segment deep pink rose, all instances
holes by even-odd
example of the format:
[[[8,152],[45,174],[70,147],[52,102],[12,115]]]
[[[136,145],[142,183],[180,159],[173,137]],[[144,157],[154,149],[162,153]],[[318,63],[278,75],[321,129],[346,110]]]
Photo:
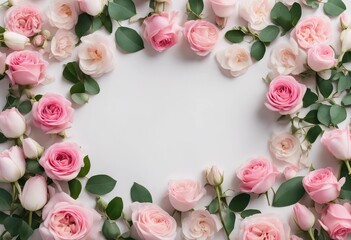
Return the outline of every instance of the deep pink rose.
[[[321,140],[321,142],[328,150],[334,157],[340,160],[351,160],[351,138],[350,129],[351,128],[347,127],[344,129],[338,129],[326,130],[323,134]]]
[[[276,111],[283,115],[295,113],[297,111],[303,106],[302,100],[306,90],[306,86],[296,81],[294,77],[290,76],[278,76],[272,80],[269,86],[269,89],[266,95],[267,102],[265,104],[267,108],[273,111]]]
[[[191,20],[186,22],[185,21],[183,33],[186,39],[189,43],[192,50],[197,54],[201,56],[205,56],[211,51],[212,51],[214,47],[218,40],[219,32],[218,28],[213,24],[204,20]]]
[[[9,54],[6,59],[6,64],[8,65],[8,69],[6,73],[10,79],[11,85],[36,85],[40,83],[45,79],[48,62],[43,59],[41,54],[36,51],[24,50],[22,51],[16,51]]]
[[[240,187],[240,191],[247,192],[259,194],[267,192],[271,188],[275,181],[276,177],[280,175],[276,168],[270,161],[263,157],[259,157],[251,160],[245,165],[240,168],[236,176],[241,180]]]
[[[42,14],[40,12],[36,7],[28,5],[19,4],[8,9],[6,12],[4,20],[5,26],[6,29],[26,36],[27,37],[31,37],[40,32],[44,23]]]
[[[42,216],[43,221],[39,227],[39,231],[42,239],[49,240],[67,240],[71,239],[78,240],[104,240],[103,236],[100,234],[101,228],[101,217],[94,209],[85,207],[81,202],[73,199],[64,192],[60,192],[53,195],[43,209]]]
[[[292,32],[292,36],[294,36],[297,42],[300,47],[306,50],[310,48],[314,45],[320,43],[327,43],[330,39],[330,37],[333,31],[330,18],[326,16],[310,16],[300,20],[300,21]]]
[[[66,129],[71,127],[73,116],[74,109],[71,106],[71,102],[62,96],[57,94],[51,93],[47,93],[37,102],[33,104],[32,112],[33,122],[35,126],[39,128],[46,133],[51,134],[55,134],[62,133]]]
[[[158,206],[154,204],[150,203],[142,203],[136,202],[131,205],[132,214],[131,218],[134,226],[140,238],[144,240],[175,240],[176,236],[176,232],[177,226],[176,221],[166,212]]]
[[[168,187],[168,193],[170,202],[173,207],[177,210],[183,212],[188,211],[194,208],[199,200],[206,194],[206,191],[203,186],[201,186],[200,182],[199,182],[192,180],[173,180],[169,182]]]
[[[341,178],[338,182],[332,171],[332,167],[322,168],[323,169],[314,170],[304,177],[302,182],[304,188],[309,195],[311,199],[320,204],[327,203],[334,200],[339,196],[341,188],[345,182],[345,178]]]
[[[326,70],[332,68],[336,63],[335,54],[333,48],[326,44],[316,44],[308,50],[308,55],[307,62],[311,69],[317,72],[324,70]]]
[[[78,174],[81,168],[84,165],[83,158],[80,147],[76,143],[68,142],[63,142],[61,143],[56,143],[47,149],[44,154],[39,161],[40,165],[44,168],[46,175],[52,179],[62,181],[69,181],[75,178]]]
[[[342,205],[338,204],[329,204],[327,208],[323,213],[321,217],[320,223],[322,227],[326,230],[331,238],[337,240],[346,240],[349,233],[351,233],[351,216],[350,212],[348,208]]]
[[[175,45],[178,41],[178,35],[180,28],[176,22],[177,17],[178,13],[174,11],[172,12],[163,12],[158,14],[154,14],[146,18],[143,23],[144,27],[143,35],[146,40],[156,51],[161,52]]]
[[[288,224],[281,220],[278,216],[271,214],[256,214],[246,218],[241,222],[240,229],[240,240],[256,240],[261,239],[288,240],[290,236],[290,228]]]

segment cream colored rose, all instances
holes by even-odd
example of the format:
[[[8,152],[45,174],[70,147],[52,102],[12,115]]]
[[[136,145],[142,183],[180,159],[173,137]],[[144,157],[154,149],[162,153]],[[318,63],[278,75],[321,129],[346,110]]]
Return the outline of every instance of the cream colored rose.
[[[345,51],[351,50],[351,28],[346,28],[348,29],[343,30],[340,36],[342,49],[342,52],[347,52]]]
[[[86,74],[92,76],[93,78],[97,78],[108,72],[112,71],[114,67],[115,61],[116,52],[115,45],[114,41],[106,35],[98,32],[94,32],[93,34],[88,35],[81,38],[81,43],[78,49],[79,66],[82,71]]]
[[[236,77],[241,75],[247,71],[248,67],[252,65],[252,62],[251,57],[249,51],[245,48],[238,44],[232,44],[232,45],[216,54],[216,58],[219,64],[224,70],[229,72],[231,76]]]
[[[260,31],[270,24],[270,13],[275,3],[275,0],[246,0],[244,1],[240,1],[240,8],[239,12],[240,16],[241,17],[248,22],[248,24],[249,28],[255,31]]]
[[[56,28],[69,30],[73,28],[77,22],[78,18],[78,6],[76,1],[66,0],[53,0],[49,5],[48,11],[47,12],[47,16],[49,20],[50,25]]]
[[[306,53],[300,49],[295,41],[291,38],[290,42],[282,42],[277,45],[272,49],[268,66],[271,70],[275,76],[280,75],[288,75],[290,74],[297,75],[304,71],[305,71],[306,57]]]
[[[75,46],[78,41],[76,35],[69,31],[65,30],[59,29],[56,33],[51,42],[51,55],[58,60],[61,61],[71,56],[73,50],[74,50]]]

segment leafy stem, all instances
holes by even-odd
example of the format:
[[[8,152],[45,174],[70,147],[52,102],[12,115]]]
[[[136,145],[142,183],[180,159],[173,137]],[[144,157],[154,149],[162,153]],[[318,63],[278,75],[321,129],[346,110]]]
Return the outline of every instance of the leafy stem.
[[[224,229],[226,235],[226,239],[229,240],[230,238],[229,239],[229,234],[225,226],[224,217],[223,219],[222,210],[222,205],[221,200],[222,196],[222,192],[220,188],[220,186],[216,186],[213,188],[215,188],[217,196],[218,206],[218,211],[220,219]]]
[[[311,227],[308,231],[309,237],[310,235],[311,240],[315,240],[313,233],[313,229]]]
[[[345,163],[348,170],[348,174],[351,175],[351,170],[350,161],[348,160],[346,160]]]

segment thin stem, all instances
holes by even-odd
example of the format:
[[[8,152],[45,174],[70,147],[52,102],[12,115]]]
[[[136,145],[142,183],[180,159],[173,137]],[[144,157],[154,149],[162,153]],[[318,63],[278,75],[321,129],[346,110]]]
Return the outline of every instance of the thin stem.
[[[311,239],[311,240],[315,240],[313,233],[313,229],[311,227],[308,231],[309,235]]]
[[[269,200],[268,190],[265,194],[268,204],[268,206],[271,206],[270,199]]]
[[[351,168],[349,160],[346,160],[345,163],[347,167],[348,171],[348,174],[351,175]]]
[[[32,224],[32,215],[33,217],[32,211],[29,211],[28,222],[28,224],[31,228]]]
[[[219,216],[224,229],[226,235],[226,239],[229,240],[230,240],[228,231],[227,230],[225,227],[225,225],[222,213],[222,205],[221,201],[222,193],[221,194],[220,186],[215,186],[216,194],[217,194],[218,208]]]

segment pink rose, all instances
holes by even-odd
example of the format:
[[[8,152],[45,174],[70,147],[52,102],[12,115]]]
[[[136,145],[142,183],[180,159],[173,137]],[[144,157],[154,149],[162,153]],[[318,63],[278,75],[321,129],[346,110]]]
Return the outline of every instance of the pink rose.
[[[311,199],[320,204],[327,203],[334,200],[339,196],[341,188],[345,182],[345,178],[344,177],[337,181],[337,178],[333,175],[332,168],[328,167],[323,169],[314,170],[304,177],[302,182],[304,188],[309,195]]]
[[[106,4],[107,4],[107,0],[93,0],[95,1],[87,0],[78,0],[79,6],[81,11],[85,12],[92,16],[96,16],[100,14],[103,10]]]
[[[326,16],[309,16],[299,21],[299,22],[295,28],[292,33],[300,47],[306,50],[310,48],[314,45],[320,43],[327,43],[330,39],[330,37],[333,31],[330,18]]]
[[[187,21],[184,25],[184,35],[189,43],[192,50],[198,55],[203,56],[207,55],[211,51],[212,51],[216,43],[217,43],[219,31],[217,27],[213,24],[204,20],[193,20]]]
[[[218,167],[216,166],[211,166],[206,169],[205,175],[207,183],[212,186],[220,186],[223,182],[224,178],[224,174],[223,170],[218,169]]]
[[[27,37],[18,33],[14,32],[7,31],[3,33],[3,40],[5,44],[9,49],[18,51],[21,50],[25,49],[26,45],[30,45],[30,39]]]
[[[65,129],[70,128],[72,123],[74,109],[71,106],[71,102],[62,96],[57,94],[51,93],[47,93],[37,102],[33,103],[32,112],[33,122],[35,126],[39,128],[43,131],[48,134],[55,134],[62,133]]]
[[[7,10],[5,16],[4,21],[6,29],[23,35],[27,37],[31,37],[40,32],[44,22],[41,14],[37,8],[33,6],[25,5],[20,4],[12,7]]]
[[[19,195],[19,199],[21,203],[22,207],[29,211],[36,211],[44,207],[44,206],[47,202],[48,198],[48,192],[46,180],[43,176],[39,175],[38,176],[30,177],[25,183],[21,193]]]
[[[26,167],[25,157],[21,148],[17,146],[14,146],[9,149],[2,152],[0,152],[0,182],[15,182],[21,178],[24,175]]]
[[[210,0],[211,6],[216,16],[223,18],[226,18],[230,16],[234,13],[235,8],[234,8],[236,0]]]
[[[350,129],[351,128],[347,127],[344,129],[340,129],[326,130],[323,134],[321,140],[321,142],[328,150],[334,157],[340,160],[351,160],[351,138]]]
[[[281,220],[278,216],[271,214],[256,214],[246,218],[241,222],[240,229],[240,240],[250,240],[267,239],[284,240],[288,240],[290,236],[290,228],[288,224]]]
[[[311,47],[308,51],[308,60],[307,62],[311,69],[317,72],[318,72],[332,68],[336,63],[335,55],[334,51],[329,45],[325,44],[315,44],[315,45]]]
[[[64,192],[60,192],[53,195],[42,211],[42,217],[43,221],[39,227],[39,231],[42,239],[49,240],[66,240],[70,239],[81,240],[104,240],[103,236],[100,234],[101,228],[101,216],[94,209],[85,207],[82,203],[73,199]]]
[[[211,214],[205,210],[197,210],[186,213],[182,221],[182,233],[185,240],[200,240],[198,239],[208,240],[213,239],[215,233],[221,229],[221,223],[217,215]]]
[[[17,108],[13,107],[11,109],[7,109],[1,112],[0,113],[0,132],[8,138],[18,138],[22,136],[26,130],[26,124],[25,119],[21,113],[19,112]]]
[[[55,0],[50,2],[49,7],[47,12],[47,16],[49,20],[50,25],[57,28],[62,29],[70,30],[71,29],[75,26],[78,20],[78,6],[76,1],[68,0]]]
[[[46,73],[46,69],[48,64],[48,62],[43,59],[41,54],[36,51],[25,50],[23,51],[16,51],[9,54],[6,59],[6,64],[8,65],[8,69],[6,73],[10,79],[11,85],[36,85],[40,83],[45,80]]]
[[[5,71],[6,67],[5,60],[6,62],[6,53],[4,53],[0,52],[0,78],[1,80],[1,75],[3,75]]]
[[[46,150],[44,154],[39,161],[39,163],[44,169],[48,177],[54,180],[65,181],[69,181],[75,178],[78,174],[81,168],[84,164],[82,155],[80,147],[76,143],[66,142],[56,143],[52,145]]]
[[[330,203],[324,212],[321,217],[320,223],[322,227],[326,230],[331,238],[337,240],[344,240],[348,239],[348,234],[351,233],[351,215],[349,209],[342,205],[338,204],[334,204]]]
[[[295,222],[301,230],[306,231],[307,231],[313,227],[315,223],[316,219],[312,212],[305,206],[299,203],[296,203],[293,208],[293,217]]]
[[[158,52],[162,52],[176,44],[178,41],[178,35],[180,28],[176,22],[178,13],[174,11],[169,13],[167,12],[163,12],[158,14],[154,14],[146,18],[143,23],[144,29],[143,35],[145,40]]]
[[[54,36],[51,41],[51,55],[58,60],[61,61],[71,56],[76,44],[78,41],[77,37],[74,33],[65,30],[59,29]]]
[[[168,192],[169,198],[171,204],[175,209],[179,211],[184,212],[188,211],[194,208],[199,200],[206,194],[206,190],[201,185],[199,182],[191,180],[174,180],[169,182],[168,188]]]
[[[237,173],[237,177],[241,180],[240,187],[240,191],[247,192],[259,194],[267,192],[271,188],[275,181],[276,177],[280,175],[276,168],[270,161],[263,157],[259,157],[251,160],[245,165],[241,167]]]
[[[131,205],[132,213],[131,219],[136,230],[140,238],[144,240],[174,240],[176,237],[176,233],[177,225],[175,220],[166,212],[158,206],[154,204],[150,203],[140,203],[136,202]]]
[[[294,77],[290,76],[278,76],[272,80],[269,86],[269,89],[266,95],[267,101],[265,104],[267,108],[273,111],[278,111],[281,115],[291,114],[297,112],[303,105],[302,100],[306,90],[306,86],[296,81]]]

